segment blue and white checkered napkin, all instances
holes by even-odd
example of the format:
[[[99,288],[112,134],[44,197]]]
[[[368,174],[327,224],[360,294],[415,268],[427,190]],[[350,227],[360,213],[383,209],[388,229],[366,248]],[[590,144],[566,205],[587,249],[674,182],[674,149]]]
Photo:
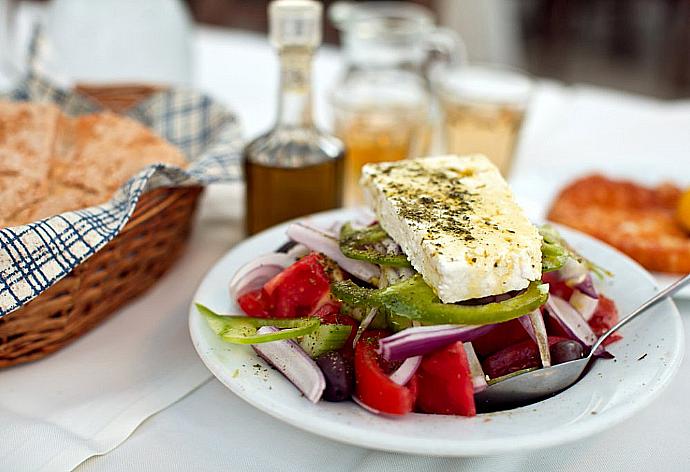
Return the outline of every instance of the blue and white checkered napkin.
[[[240,127],[235,115],[209,97],[194,91],[174,89],[157,93],[131,110],[128,115],[146,125],[183,151],[190,163],[187,170],[163,164],[152,165],[144,169],[124,184],[107,203],[94,207],[65,213],[22,226],[0,229],[0,318],[20,307],[47,289],[100,249],[117,235],[129,220],[141,195],[146,191],[159,187],[184,186],[233,181],[241,178],[239,155],[241,144]],[[31,75],[4,98],[41,102],[54,102],[67,114],[76,115],[98,111],[99,107],[86,98],[73,92],[60,89],[35,74]]]

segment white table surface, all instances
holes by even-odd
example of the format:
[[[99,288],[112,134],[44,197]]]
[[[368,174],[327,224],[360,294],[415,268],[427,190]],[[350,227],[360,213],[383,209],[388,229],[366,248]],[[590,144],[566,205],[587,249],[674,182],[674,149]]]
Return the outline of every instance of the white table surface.
[[[154,289],[87,336],[48,360],[0,373],[0,387],[4,376],[28,377],[50,364],[68,372],[89,344],[100,343],[103,349],[117,349],[117,333],[138,331],[145,316],[152,330],[160,323],[161,336],[143,340],[143,348],[165,355],[152,355],[146,369],[174,370],[178,365],[188,370],[186,388],[173,389],[179,396],[169,399],[170,389],[136,415],[108,430],[109,436],[99,442],[92,437],[72,437],[62,445],[62,437],[28,435],[26,441],[41,439],[33,447],[79,448],[83,444],[83,457],[98,453],[78,466],[76,470],[256,470],[383,471],[387,470],[562,471],[690,470],[690,404],[685,400],[690,389],[690,361],[686,361],[672,386],[645,411],[611,430],[578,443],[532,453],[489,458],[443,459],[382,453],[336,443],[283,424],[244,403],[207,373],[192,349],[186,329],[186,311],[192,295],[204,272],[241,237],[242,189],[240,185],[220,185],[207,191],[188,252],[174,270]],[[512,180],[517,195],[533,217],[540,217],[557,187],[575,174],[598,168],[615,175],[631,176],[652,182],[670,178],[690,185],[690,104],[678,102],[668,104],[591,88],[568,89],[546,82],[540,86],[526,126]],[[251,34],[202,28],[196,33],[196,85],[237,110],[249,137],[270,126],[274,116],[277,75],[275,57],[263,38]],[[323,50],[317,58],[315,68],[317,119],[326,124],[329,112],[324,96],[338,74],[338,55],[332,50]],[[26,442],[27,457],[15,454],[8,469],[0,445],[0,470],[61,470],[78,465],[76,453],[50,467],[31,461]],[[34,395],[38,382],[27,382],[12,391],[13,397]],[[678,302],[687,329],[690,325],[690,302]],[[105,390],[81,401],[86,405],[102,403]],[[9,433],[17,424],[0,431],[0,443],[17,439]],[[31,415],[25,411],[24,433],[31,433]],[[0,388],[0,417],[9,392]],[[132,376],[132,389],[141,380]]]

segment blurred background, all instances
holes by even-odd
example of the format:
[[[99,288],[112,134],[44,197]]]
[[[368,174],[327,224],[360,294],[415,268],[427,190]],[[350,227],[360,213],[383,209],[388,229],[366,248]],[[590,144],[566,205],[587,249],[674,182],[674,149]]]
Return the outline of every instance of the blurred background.
[[[443,24],[457,30],[465,41],[472,60],[513,65],[539,76],[557,79],[567,83],[589,83],[662,98],[690,98],[690,1],[683,0],[418,0],[416,2],[434,10]],[[266,31],[267,25],[266,8],[268,0],[186,0],[196,21],[217,26]],[[338,43],[337,31],[327,22],[325,36],[327,42]],[[325,0],[326,5],[334,2]]]
[[[690,0],[415,0],[434,11],[442,24],[458,31],[466,43],[472,60],[512,65],[538,76],[555,79],[568,83],[588,83],[661,98],[690,98]],[[261,32],[267,32],[267,0],[184,0],[195,22],[202,24]],[[338,35],[332,24],[326,20],[325,42],[338,44]],[[51,0],[20,0],[24,5],[45,4]],[[334,0],[324,0],[325,7],[332,4]],[[137,3],[143,7],[149,0]]]

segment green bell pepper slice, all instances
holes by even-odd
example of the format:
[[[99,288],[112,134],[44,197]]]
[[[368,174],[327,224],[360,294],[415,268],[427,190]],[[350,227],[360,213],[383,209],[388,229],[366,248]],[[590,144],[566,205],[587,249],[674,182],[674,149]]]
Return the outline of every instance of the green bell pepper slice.
[[[523,293],[507,300],[475,306],[442,303],[431,287],[424,282],[422,276],[418,274],[399,283],[383,289],[371,289],[360,287],[348,280],[332,284],[332,291],[335,296],[345,303],[355,306],[368,307],[376,307],[388,315],[406,318],[426,324],[450,324],[477,325],[492,324],[511,320],[527,314],[543,305],[548,297],[548,286],[538,281],[532,282]]]
[[[406,255],[402,254],[386,254],[377,250],[372,246],[379,243],[390,236],[378,225],[376,225],[359,230],[355,230],[350,223],[346,223],[342,226],[339,238],[339,244],[341,252],[348,258],[364,261],[380,265],[401,268],[407,268],[412,267]]]
[[[567,251],[561,246],[557,244],[553,244],[549,243],[544,240],[541,247],[542,255],[542,273],[545,273],[559,270],[564,266],[570,256]]]
[[[206,319],[210,328],[225,341],[235,344],[256,344],[286,339],[292,339],[311,334],[319,328],[321,321],[317,318],[302,318],[286,319],[256,318],[239,315],[220,315],[200,303],[195,303],[196,308]],[[282,330],[274,333],[257,334],[257,329],[263,326],[273,326]]]
[[[539,228],[539,232],[543,239],[541,247],[542,257],[542,273],[556,271],[562,268],[571,256],[570,251],[562,245],[563,241],[559,234],[550,225],[543,225]]]
[[[570,257],[584,264],[587,269],[601,279],[607,276],[610,277],[614,274],[581,255],[571,247],[555,228],[548,223],[539,227],[539,231],[543,239],[542,250],[542,272],[548,272],[558,270],[563,267]]]

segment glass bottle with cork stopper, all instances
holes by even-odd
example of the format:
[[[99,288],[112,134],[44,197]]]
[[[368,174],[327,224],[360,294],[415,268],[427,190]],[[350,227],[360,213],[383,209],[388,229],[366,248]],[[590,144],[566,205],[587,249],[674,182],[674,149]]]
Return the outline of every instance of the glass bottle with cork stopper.
[[[280,222],[303,215],[339,207],[342,201],[343,169],[344,146],[340,140],[315,128],[312,117],[311,86],[311,63],[313,54],[321,42],[322,5],[313,0],[276,0],[269,5],[270,40],[278,50],[281,66],[279,100],[277,122],[272,130],[249,143],[244,150],[244,166],[246,182],[246,230],[248,234],[253,234]]]

